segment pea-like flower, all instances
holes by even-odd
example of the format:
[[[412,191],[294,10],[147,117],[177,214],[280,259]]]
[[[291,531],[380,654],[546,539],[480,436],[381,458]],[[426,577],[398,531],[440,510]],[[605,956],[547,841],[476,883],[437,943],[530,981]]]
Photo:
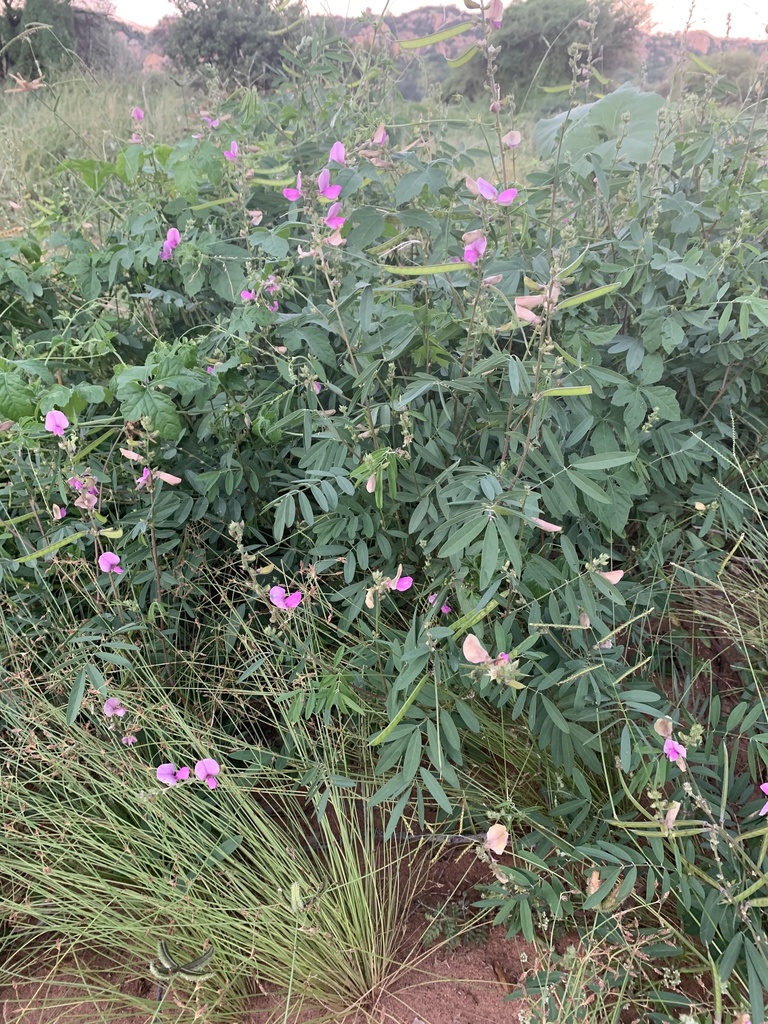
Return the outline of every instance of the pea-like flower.
[[[296,201],[303,196],[301,172],[298,172],[296,179],[296,188],[283,188],[283,196],[290,201]]]
[[[156,770],[156,777],[158,781],[167,786],[174,786],[179,782],[184,781],[189,778],[190,770],[188,766],[183,766],[177,769],[173,763],[163,763]]]
[[[317,180],[317,184],[319,195],[330,200],[336,200],[341,192],[341,186],[337,184],[333,185],[330,184],[330,171],[326,168],[320,172]]]
[[[194,771],[198,780],[205,782],[209,789],[217,788],[218,782],[216,778],[220,771],[220,765],[214,759],[206,758],[198,761],[195,766]]]
[[[110,551],[105,551],[99,556],[98,561],[99,566],[102,571],[107,573],[122,574],[123,570],[120,566],[120,556]]]
[[[509,841],[509,831],[501,824],[498,823],[491,826],[487,832],[484,844],[484,848],[498,856],[502,855]]]
[[[345,166],[346,160],[345,146],[339,141],[335,141],[332,146],[329,153],[329,162],[335,162],[341,166]]]
[[[44,425],[46,430],[50,432],[56,436],[63,437],[65,430],[69,427],[69,422],[65,414],[59,410],[53,409],[46,414]]]
[[[513,188],[506,189],[501,192],[485,179],[481,177],[477,177],[476,182],[478,192],[481,197],[500,206],[507,206],[511,204],[517,196],[517,189]]]
[[[103,712],[106,717],[122,717],[126,715],[126,710],[121,704],[119,698],[115,697],[110,697],[103,703]]]
[[[482,258],[487,247],[487,240],[481,232],[471,232],[464,236],[465,246],[463,256],[464,261],[473,265]],[[468,235],[476,235],[468,241]]]
[[[269,590],[269,598],[271,603],[276,607],[285,610],[290,610],[296,608],[300,603],[303,596],[301,591],[299,590],[289,594],[284,587],[274,586]]]
[[[180,244],[181,238],[180,233],[177,228],[173,227],[168,230],[164,243],[161,249],[161,258],[164,262],[170,259],[175,248]]]
[[[237,143],[234,139],[231,143],[230,149],[224,151],[224,155],[227,160],[231,162],[236,161],[239,157],[239,148]]]

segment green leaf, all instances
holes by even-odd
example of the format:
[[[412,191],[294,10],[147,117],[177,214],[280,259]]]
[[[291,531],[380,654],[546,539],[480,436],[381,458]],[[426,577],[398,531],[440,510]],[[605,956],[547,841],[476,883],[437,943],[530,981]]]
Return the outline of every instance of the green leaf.
[[[406,40],[398,40],[398,45],[400,49],[409,50],[438,43],[455,37],[477,27],[476,21],[468,21],[444,29],[440,31],[427,36]]]
[[[438,557],[448,557],[462,552],[485,528],[488,521],[486,516],[481,514],[475,516],[450,535],[448,540],[444,543],[438,553]]]
[[[498,568],[499,556],[499,539],[495,521],[490,519],[486,527],[484,537],[481,557],[480,584],[481,589],[486,589],[490,584]]]
[[[86,686],[86,673],[84,668],[80,668],[71,687],[68,700],[66,715],[66,721],[69,726],[73,725],[79,713]]]
[[[35,412],[35,406],[34,393],[29,385],[24,382],[19,375],[12,372],[0,373],[0,417],[16,421],[24,417],[33,416]]]
[[[615,283],[601,286],[568,298],[559,303],[556,308],[556,311],[561,311],[593,300],[614,292],[618,290],[621,286],[620,281]]]
[[[541,91],[550,94],[554,94],[563,93],[569,91],[571,87],[571,83],[558,86],[540,86]]]
[[[549,718],[558,729],[564,733],[569,734],[571,730],[569,724],[563,716],[559,709],[543,694],[538,695],[542,702]]]
[[[636,460],[638,454],[634,452],[607,452],[601,454],[597,454],[572,461],[569,468],[581,471],[591,472],[609,469],[628,464]]]
[[[182,428],[181,419],[174,403],[170,396],[151,387],[142,387],[138,382],[132,381],[126,396],[121,402],[121,412],[125,419],[131,421],[138,421],[145,417],[149,419],[152,426],[163,439],[178,441]]]
[[[453,808],[451,803],[437,779],[428,769],[421,767],[420,772],[421,777],[427,789],[440,808],[448,814],[452,812]]]

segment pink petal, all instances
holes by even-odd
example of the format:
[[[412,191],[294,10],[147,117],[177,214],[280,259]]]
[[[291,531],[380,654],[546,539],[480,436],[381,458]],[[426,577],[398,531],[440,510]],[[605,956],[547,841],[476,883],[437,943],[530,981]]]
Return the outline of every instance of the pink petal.
[[[404,576],[397,580],[394,589],[401,592],[410,589],[413,583],[413,578],[408,576]]]
[[[346,161],[345,146],[339,141],[335,141],[331,148],[329,155],[329,161],[333,161],[344,167]]]
[[[130,460],[135,461],[144,462],[144,457],[140,454],[132,450],[121,448],[119,450],[122,455],[126,458]]]
[[[760,789],[764,795],[768,796],[768,782],[760,785]]]
[[[282,609],[286,609],[286,592],[285,588],[278,586],[274,586],[270,588],[269,595],[270,602],[275,606]]]
[[[177,781],[183,781],[187,779],[190,774],[190,770],[188,766],[183,766],[175,773],[175,777]]]
[[[495,824],[489,828],[484,844],[484,848],[498,856],[502,855],[509,841],[509,832],[502,824]]]
[[[612,571],[598,571],[597,574],[605,579],[613,585],[617,585],[625,575],[625,572],[621,570],[614,570]]]
[[[285,599],[284,607],[287,609],[292,609],[298,606],[302,600],[302,594],[300,590],[288,595]]]
[[[517,189],[511,188],[503,191],[497,196],[496,202],[498,205],[505,206],[509,205],[514,201],[518,194]]]
[[[474,179],[468,175],[465,180],[465,184],[468,190],[472,195],[476,196],[480,195],[478,180]]]
[[[534,517],[530,521],[545,532],[558,532],[562,531],[562,526],[554,524],[539,518]]]
[[[447,604],[443,604],[441,607],[441,613],[444,615],[450,614],[452,610],[451,608],[452,607]]]
[[[372,139],[372,143],[376,145],[385,145],[388,140],[388,136],[383,123],[377,127]]]
[[[491,660],[490,656],[477,637],[473,634],[468,634],[463,643],[462,649],[465,659],[472,664],[484,664]]]
[[[195,765],[194,772],[199,781],[204,781],[210,776],[214,776],[218,774],[220,770],[220,765],[213,758],[206,758],[198,761]]]
[[[320,191],[320,195],[331,200],[336,200],[341,193],[342,189],[341,185],[336,184],[327,186],[326,188]]]
[[[376,478],[375,474],[371,474],[368,478],[365,485],[367,493],[374,493],[376,488]]]
[[[156,777],[158,781],[166,785],[172,786],[176,784],[177,780],[177,775],[174,763],[163,763],[156,770]]]
[[[179,485],[183,480],[177,476],[161,471],[157,470],[153,472],[155,477],[170,485]]]
[[[522,140],[522,136],[520,132],[513,129],[502,137],[502,142],[506,147],[511,149],[519,146]]]
[[[330,171],[325,167],[320,173],[317,180],[317,186],[320,194],[323,194],[325,189],[330,185]]]
[[[109,551],[105,551],[98,557],[98,563],[101,570],[108,573],[112,572],[121,574],[123,569],[119,568],[120,557],[114,553]]]
[[[49,411],[46,415],[44,423],[45,429],[57,436],[63,436],[65,429],[69,426],[69,422],[65,414],[58,410],[54,409]]]
[[[758,813],[761,816],[768,814],[768,802],[766,802]]]
[[[290,201],[296,201],[300,198],[302,194],[300,190],[293,188],[284,188],[283,193],[284,197]]]
[[[492,184],[482,177],[478,177],[476,182],[478,193],[484,198],[488,200],[496,200],[498,193],[497,189],[491,185]]]
[[[541,317],[540,317],[527,308],[519,305],[517,301],[515,303],[515,313],[518,319],[519,320],[533,325],[537,325],[541,323]]]

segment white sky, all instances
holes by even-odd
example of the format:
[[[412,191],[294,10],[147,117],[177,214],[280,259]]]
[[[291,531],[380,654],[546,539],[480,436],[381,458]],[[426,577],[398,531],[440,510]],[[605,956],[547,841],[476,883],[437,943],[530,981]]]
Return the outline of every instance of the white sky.
[[[706,30],[717,36],[725,35],[727,12],[732,14],[732,35],[761,39],[765,37],[768,14],[763,0],[697,0],[691,28]],[[171,0],[115,0],[117,17],[142,25],[153,26],[164,16],[176,12]],[[678,31],[685,27],[691,0],[654,0],[656,27],[658,31]],[[356,16],[368,7],[376,14],[384,10],[384,0],[307,0],[311,13],[329,12],[336,15]],[[418,0],[391,0],[387,11],[396,14],[429,4]]]

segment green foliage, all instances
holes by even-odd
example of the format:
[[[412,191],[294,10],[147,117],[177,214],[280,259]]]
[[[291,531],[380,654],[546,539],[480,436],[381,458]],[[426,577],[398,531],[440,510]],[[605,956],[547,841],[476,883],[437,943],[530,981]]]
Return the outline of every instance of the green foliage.
[[[11,54],[14,68],[27,78],[35,79],[41,74],[49,74],[62,65],[70,63],[74,34],[73,14],[69,0],[25,0],[19,30],[19,38]]]
[[[468,180],[489,150],[419,134],[390,115],[378,68],[316,39],[285,59],[292,77],[305,52],[312,55],[312,89],[298,81],[271,98],[251,90],[221,102],[210,112],[226,124],[173,144],[146,135],[109,158],[72,158],[59,171],[72,196],[101,213],[85,225],[69,217],[0,243],[0,416],[3,420],[0,553],[6,646],[21,680],[55,680],[49,713],[65,737],[107,691],[155,676],[174,693],[176,726],[191,748],[204,735],[231,755],[233,832],[210,839],[216,822],[174,819],[166,827],[194,839],[182,865],[239,834],[250,771],[276,770],[321,813],[359,783],[388,840],[404,818],[448,832],[482,831],[498,819],[513,833],[514,860],[499,864],[481,904],[514,934],[583,924],[618,950],[648,945],[655,956],[709,970],[718,1007],[747,1005],[760,1022],[768,970],[761,934],[766,833],[755,788],[766,777],[764,677],[751,651],[766,653],[761,624],[737,637],[739,691],[728,707],[716,684],[701,697],[698,648],[652,634],[660,620],[674,622],[694,586],[717,591],[746,534],[761,534],[767,429],[759,402],[768,385],[765,231],[765,103],[727,118],[705,100],[662,101],[628,88],[537,126],[540,163],[509,206],[481,200]],[[147,764],[158,762],[169,735],[148,717],[140,751]],[[341,233],[327,223],[331,196],[318,196],[322,169],[341,190]],[[650,978],[652,1006],[677,1012],[686,1000]],[[500,189],[511,184],[512,153],[501,147],[489,173]],[[667,760],[653,722],[688,748],[684,762]],[[58,440],[41,423],[54,408],[71,423]],[[292,611],[269,597],[270,585],[303,595]],[[120,554],[121,577],[97,569],[105,550]],[[347,995],[381,978],[357,965]],[[291,887],[283,862],[257,884]],[[284,978],[298,947],[282,945],[276,960]],[[140,862],[150,875],[163,855],[154,846]],[[346,938],[329,925],[322,940],[346,950]],[[622,994],[630,976],[617,970],[610,989]],[[329,161],[336,139],[346,145],[346,160]],[[14,695],[6,716],[13,729],[21,716]],[[220,959],[228,947],[207,927]],[[37,639],[19,655],[14,637]],[[373,942],[374,913],[359,948]],[[382,119],[391,137],[372,141]],[[141,769],[125,767],[135,789]]]
[[[272,88],[281,77],[281,49],[292,42],[297,41],[302,19],[302,7],[298,4],[276,3],[271,0],[174,0],[180,16],[170,24],[166,53],[188,70],[199,71],[202,64],[213,65],[223,79],[264,88]]]

